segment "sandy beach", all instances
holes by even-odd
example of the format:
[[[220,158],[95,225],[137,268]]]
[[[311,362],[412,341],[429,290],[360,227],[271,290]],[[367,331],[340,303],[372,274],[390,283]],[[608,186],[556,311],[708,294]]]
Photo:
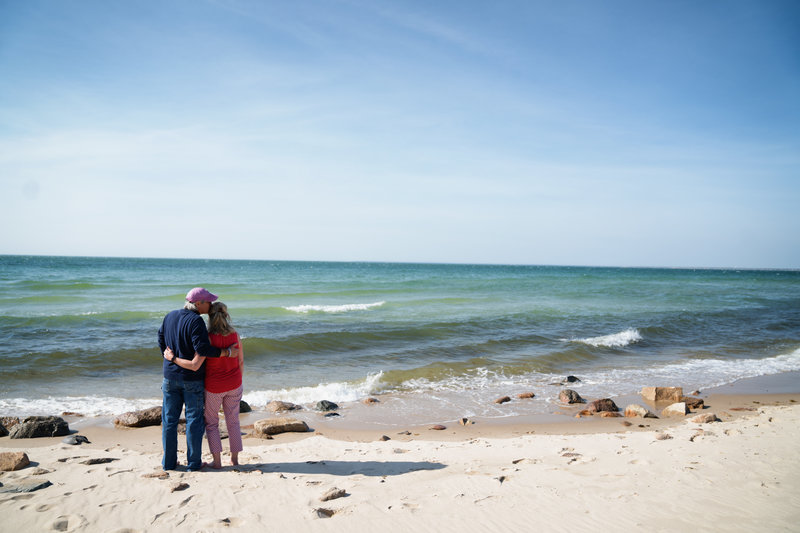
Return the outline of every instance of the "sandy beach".
[[[241,466],[198,472],[160,471],[160,428],[117,429],[107,425],[87,425],[78,431],[92,442],[78,446],[63,444],[60,437],[19,440],[0,438],[0,452],[26,451],[32,465],[0,475],[0,531],[220,531],[233,529],[283,531],[407,531],[555,530],[567,527],[581,531],[797,531],[800,520],[800,463],[795,459],[800,434],[800,394],[709,395],[704,413],[714,412],[722,421],[702,424],[691,421],[695,413],[679,419],[597,418],[574,420],[566,413],[562,423],[452,424],[440,432],[424,427],[379,432],[318,425],[312,433],[276,435],[272,441],[246,437]],[[50,486],[28,493],[2,492],[27,483],[51,482]],[[331,489],[342,489],[345,495],[325,502],[320,500]],[[92,458],[109,461],[90,465]]]

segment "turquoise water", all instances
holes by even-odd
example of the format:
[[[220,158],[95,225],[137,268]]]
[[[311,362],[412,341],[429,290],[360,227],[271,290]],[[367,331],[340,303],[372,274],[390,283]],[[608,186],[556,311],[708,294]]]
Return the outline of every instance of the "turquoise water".
[[[469,265],[185,260],[0,256],[0,414],[43,414],[70,410],[101,416],[159,402],[161,362],[155,335],[165,313],[182,306],[185,294],[192,286],[205,286],[226,302],[245,344],[245,398],[257,407],[277,398],[307,405],[324,398],[346,404],[374,394],[401,398],[398,409],[420,408],[414,398],[458,399],[472,415],[501,416],[486,405],[495,396],[532,389],[542,401],[504,409],[502,416],[546,409],[554,381],[573,373],[583,380],[576,388],[583,395],[605,396],[635,393],[641,386],[678,383],[686,388],[705,388],[752,376],[800,370],[800,271],[756,271]]]

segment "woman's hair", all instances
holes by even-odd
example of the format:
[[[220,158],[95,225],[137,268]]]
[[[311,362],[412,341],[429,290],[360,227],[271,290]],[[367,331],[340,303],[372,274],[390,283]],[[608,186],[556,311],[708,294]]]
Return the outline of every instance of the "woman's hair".
[[[227,306],[223,303],[218,301],[213,303],[209,311],[209,326],[208,331],[213,334],[228,335],[235,332],[235,330],[230,321],[230,316],[227,311]]]

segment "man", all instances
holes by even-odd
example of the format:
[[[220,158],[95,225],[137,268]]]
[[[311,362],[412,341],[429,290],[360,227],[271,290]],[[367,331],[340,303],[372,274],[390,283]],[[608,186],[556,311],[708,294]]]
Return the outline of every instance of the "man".
[[[177,465],[177,428],[181,412],[185,405],[187,454],[187,470],[194,471],[202,468],[202,442],[205,430],[204,411],[204,385],[205,369],[204,365],[195,371],[185,369],[163,358],[162,442],[164,454],[162,462],[163,470],[174,470]],[[190,290],[186,297],[184,308],[170,312],[166,315],[158,332],[158,340],[162,355],[169,346],[177,357],[190,360],[194,358],[195,352],[206,357],[218,357],[222,356],[239,357],[238,345],[222,349],[214,347],[210,344],[207,329],[201,315],[208,313],[212,304],[218,297],[200,286]]]

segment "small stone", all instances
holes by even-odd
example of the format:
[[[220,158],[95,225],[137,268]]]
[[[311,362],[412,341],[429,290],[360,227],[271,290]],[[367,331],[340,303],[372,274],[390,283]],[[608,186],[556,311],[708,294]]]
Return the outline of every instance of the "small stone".
[[[587,409],[584,409],[575,415],[576,418],[587,417],[593,416],[593,412]]]
[[[62,440],[63,443],[73,445],[79,445],[85,443],[90,443],[87,437],[80,435],[73,435],[63,438]]]
[[[644,417],[648,411],[647,409],[640,405],[636,404],[630,404],[625,408],[624,415],[626,417]]]
[[[699,423],[708,423],[717,422],[721,420],[713,413],[708,413],[706,414],[701,414],[692,418],[690,422]]]
[[[17,417],[0,417],[0,424],[10,431],[12,427],[20,423],[20,419]]]
[[[685,403],[681,402],[677,402],[670,405],[662,410],[661,414],[665,417],[671,417],[684,416],[689,413],[689,411]]]
[[[273,412],[277,412],[297,410],[302,409],[302,407],[293,403],[281,401],[273,400],[266,405],[266,410]]]
[[[316,409],[320,411],[332,411],[337,409],[340,407],[336,403],[326,400],[321,400],[316,405]]]
[[[184,482],[175,482],[177,483],[173,483],[170,487],[170,492],[182,491],[188,489],[190,485],[188,483]]]
[[[610,398],[606,398],[602,399],[595,400],[589,403],[587,407],[589,411],[596,412],[616,412],[620,410]]]
[[[91,458],[80,462],[80,464],[89,465],[106,464],[120,459],[116,458],[112,458],[107,457],[103,458]]]
[[[700,410],[704,409],[704,400],[699,398],[683,396],[680,401],[686,403],[687,407],[691,410]]]
[[[570,375],[565,378],[565,382],[570,383],[582,382],[581,381],[581,380],[575,376],[574,375]]]
[[[366,405],[373,405],[380,402],[379,401],[379,400],[375,398],[371,397],[367,397],[369,398],[365,398],[362,402],[363,403]]]
[[[245,401],[240,399],[240,403],[239,408],[240,413],[247,413],[252,411],[252,409],[250,405]]]
[[[384,441],[388,441],[392,439],[386,435],[382,435],[379,440]]]
[[[315,511],[318,517],[321,518],[328,518],[332,517],[335,513],[335,511],[330,509],[324,508],[316,508]]]
[[[622,414],[618,412],[605,411],[601,411],[600,413],[600,417],[622,417]]]
[[[142,474],[141,477],[147,479],[155,479],[164,480],[169,479],[170,476],[168,472],[164,471],[158,471]]]
[[[510,400],[512,399],[508,396],[503,396],[494,400],[494,403],[501,404],[512,401]]]
[[[633,425],[631,422],[627,421],[623,421],[620,423],[624,426],[629,427]]]
[[[460,424],[464,426],[471,425],[475,423],[467,418],[461,418],[459,421]]]
[[[434,425],[429,428],[431,430],[435,430],[439,431],[448,429],[445,427],[447,426],[442,425]]]
[[[569,389],[565,389],[559,392],[559,400],[564,403],[570,404],[577,403],[584,403],[585,401],[578,393],[573,390]]]
[[[80,413],[67,411],[61,413],[61,416],[67,416],[80,417],[84,417],[84,415]]]
[[[337,417],[342,416],[338,413],[334,412],[329,412],[331,413],[326,413],[322,416],[329,418],[333,417]]]
[[[534,398],[535,394],[532,392],[525,392],[517,394],[517,398],[522,399],[527,399]]]
[[[327,491],[320,497],[320,501],[327,501],[340,498],[346,496],[346,490],[334,487]]]
[[[0,452],[0,471],[15,471],[24,468],[30,464],[30,460],[25,452]]]
[[[664,433],[657,433],[655,436],[656,440],[668,440],[673,438],[670,434]]]

